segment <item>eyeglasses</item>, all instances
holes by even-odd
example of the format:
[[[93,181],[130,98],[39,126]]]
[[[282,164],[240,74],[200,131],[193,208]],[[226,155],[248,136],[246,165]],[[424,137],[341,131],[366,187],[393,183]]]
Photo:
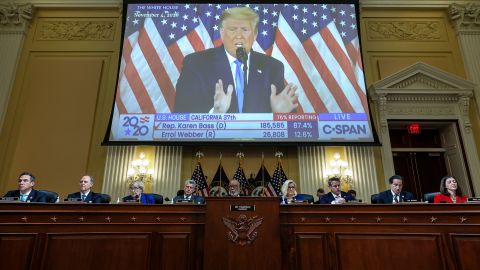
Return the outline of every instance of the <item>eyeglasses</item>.
[[[295,188],[295,186],[288,186],[288,188],[291,188],[289,189],[294,188]]]
[[[130,190],[139,190],[142,188],[138,187],[131,187]]]

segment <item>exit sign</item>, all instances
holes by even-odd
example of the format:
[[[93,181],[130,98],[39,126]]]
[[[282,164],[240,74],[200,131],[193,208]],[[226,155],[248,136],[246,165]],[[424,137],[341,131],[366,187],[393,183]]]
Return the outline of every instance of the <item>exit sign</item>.
[[[407,126],[408,133],[411,134],[420,134],[421,132],[421,128],[420,124],[416,123],[412,123]]]

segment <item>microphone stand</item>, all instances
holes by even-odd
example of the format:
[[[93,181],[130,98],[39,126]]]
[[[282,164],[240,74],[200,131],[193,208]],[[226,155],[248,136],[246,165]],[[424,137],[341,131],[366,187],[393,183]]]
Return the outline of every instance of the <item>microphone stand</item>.
[[[247,72],[248,68],[247,66],[248,58],[246,58],[246,61],[242,64],[244,64],[243,68],[244,76],[244,98],[246,94],[247,84],[247,78],[248,74]]]

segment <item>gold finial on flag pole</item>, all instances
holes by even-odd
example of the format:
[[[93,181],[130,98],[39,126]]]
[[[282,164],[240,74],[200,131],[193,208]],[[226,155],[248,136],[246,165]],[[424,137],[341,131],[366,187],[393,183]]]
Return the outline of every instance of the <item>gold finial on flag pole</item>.
[[[239,163],[241,167],[242,166],[243,160],[245,156],[243,152],[240,151],[236,153],[236,155],[239,159]]]
[[[204,155],[204,153],[200,151],[197,151],[195,155],[196,156],[198,161],[200,161],[200,160]]]

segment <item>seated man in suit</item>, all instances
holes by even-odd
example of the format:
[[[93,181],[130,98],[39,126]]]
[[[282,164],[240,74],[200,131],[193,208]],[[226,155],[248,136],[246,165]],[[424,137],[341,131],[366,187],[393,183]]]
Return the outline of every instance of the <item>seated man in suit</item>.
[[[323,195],[320,201],[320,204],[342,204],[346,202],[351,201],[353,200],[352,196],[348,193],[341,191],[341,183],[340,179],[336,177],[333,177],[328,180],[328,187],[330,188],[331,192],[327,193],[328,194]]]
[[[228,196],[233,197],[239,197],[241,196],[240,191],[240,185],[238,181],[234,179],[232,180],[230,180],[229,185]]]
[[[137,180],[130,183],[129,188],[130,195],[123,197],[122,200],[124,202],[139,202],[143,204],[155,204],[155,199],[153,195],[147,193],[143,193],[144,189],[144,182],[139,180]]]
[[[72,199],[79,199],[84,202],[91,203],[102,203],[103,201],[101,195],[101,194],[91,191],[91,189],[94,184],[94,180],[92,176],[88,175],[83,175],[79,182],[80,190],[80,192],[72,193],[67,196],[67,200]]]
[[[19,175],[18,180],[18,190],[8,191],[3,197],[18,197],[20,201],[25,202],[47,202],[46,195],[41,192],[32,188],[35,184],[35,177],[32,173],[28,172],[24,172]]]
[[[177,203],[177,201],[182,200],[191,201],[195,204],[204,204],[205,202],[204,198],[201,196],[195,195],[193,194],[195,190],[196,184],[194,180],[189,179],[185,181],[184,190],[184,194],[182,195],[177,195],[177,196],[173,198],[173,203]]]
[[[298,100],[296,94],[297,86],[291,83],[285,86],[284,67],[282,62],[268,55],[254,51],[252,47],[257,37],[258,32],[259,16],[254,10],[248,7],[232,7],[223,11],[219,21],[219,33],[223,45],[187,55],[183,61],[182,70],[176,85],[175,105],[174,112],[223,113],[269,113],[273,112],[286,113],[294,111],[298,106]]]
[[[379,193],[377,201],[377,203],[382,204],[395,204],[406,201],[413,200],[413,194],[409,192],[403,191],[402,192],[403,184],[403,178],[399,175],[394,175],[389,178],[390,188],[390,189],[383,192]]]

